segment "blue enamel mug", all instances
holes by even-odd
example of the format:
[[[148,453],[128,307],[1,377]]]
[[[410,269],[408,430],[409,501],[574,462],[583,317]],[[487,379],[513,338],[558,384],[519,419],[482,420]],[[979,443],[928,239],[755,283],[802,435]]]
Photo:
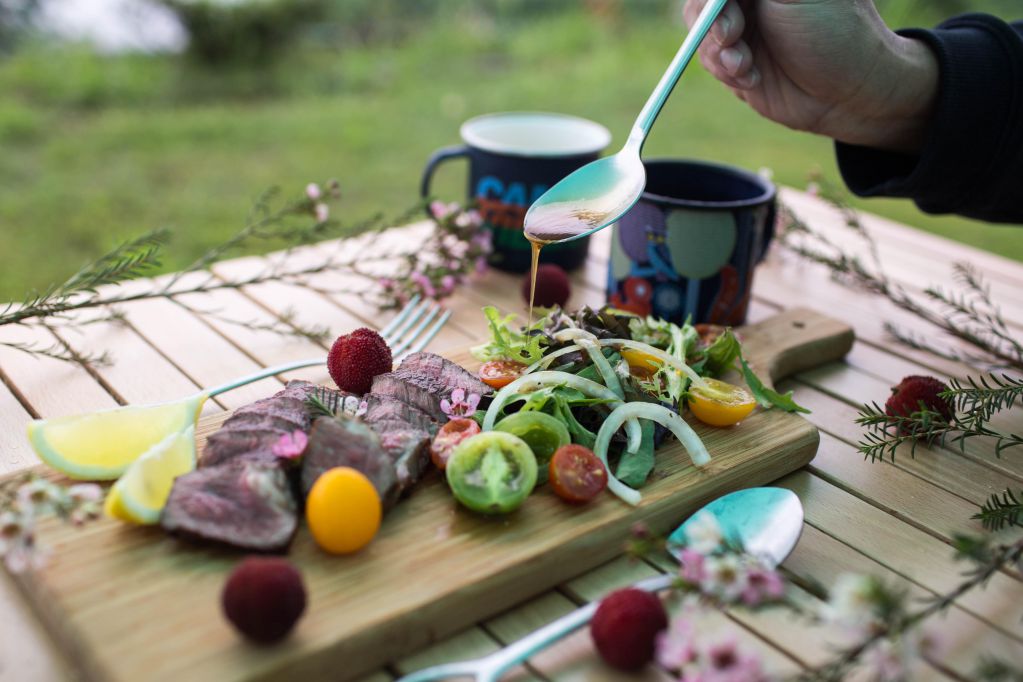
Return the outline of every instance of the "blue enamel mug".
[[[741,169],[705,161],[658,159],[644,162],[647,175],[646,189],[638,203],[615,224],[606,293],[610,305],[642,315],[654,315],[680,324],[688,318],[693,322],[737,326],[745,322],[756,265],[763,259],[774,233],[776,209],[776,188],[768,179]]]

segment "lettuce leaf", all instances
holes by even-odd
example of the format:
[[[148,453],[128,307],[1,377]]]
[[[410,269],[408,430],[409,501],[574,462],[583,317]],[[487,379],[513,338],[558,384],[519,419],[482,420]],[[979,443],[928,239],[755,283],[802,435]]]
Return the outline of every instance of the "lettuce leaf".
[[[537,330],[543,325],[543,319],[525,332],[518,331],[514,323],[517,315],[511,314],[502,318],[496,307],[487,306],[483,308],[492,336],[492,341],[470,349],[473,356],[482,361],[499,360],[511,360],[527,364],[531,364],[541,359],[544,351],[543,347],[547,342],[547,337],[541,333],[528,333]]]
[[[623,452],[616,469],[615,476],[624,483],[635,489],[644,485],[654,466],[655,455],[654,436],[654,423],[648,420],[641,420],[642,439],[639,449],[635,452]]]
[[[766,409],[777,407],[787,412],[810,413],[810,410],[799,405],[795,402],[792,391],[781,394],[767,387],[763,383],[740,354],[738,359],[741,365],[743,376],[755,399],[760,405]]]
[[[732,367],[735,361],[741,355],[741,344],[730,328],[721,333],[704,352],[704,358],[701,375],[715,377]]]

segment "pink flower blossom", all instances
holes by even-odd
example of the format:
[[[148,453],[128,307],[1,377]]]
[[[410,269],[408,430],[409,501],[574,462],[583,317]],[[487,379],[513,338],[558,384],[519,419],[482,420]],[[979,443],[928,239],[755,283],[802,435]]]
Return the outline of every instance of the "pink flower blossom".
[[[294,459],[300,457],[306,448],[308,441],[306,433],[300,430],[296,430],[291,433],[282,434],[279,440],[272,446],[271,451],[275,456],[286,459]]]
[[[669,670],[679,671],[694,661],[696,653],[694,646],[695,630],[694,623],[690,618],[680,614],[671,621],[669,628],[659,633],[656,638],[655,659],[659,665]]]
[[[445,219],[454,214],[459,212],[461,208],[457,202],[447,203],[440,201],[432,201],[429,206],[431,215],[437,220],[440,221]]]
[[[481,230],[472,236],[470,243],[474,246],[487,253],[489,253],[492,249],[492,233],[488,230]]]
[[[733,554],[727,554],[719,556],[710,556],[705,558],[704,566],[705,572],[704,576],[700,583],[700,589],[705,594],[714,596],[728,603],[736,601],[745,590],[747,586],[747,577],[742,562],[738,556]]]
[[[409,279],[419,287],[423,295],[429,298],[436,298],[437,292],[431,280],[423,273],[419,271],[414,271],[409,275]]]
[[[480,394],[474,393],[470,393],[467,397],[464,390],[460,388],[456,388],[451,392],[450,400],[446,398],[441,401],[441,409],[451,420],[457,417],[470,416],[476,411],[481,398]]]
[[[76,484],[69,487],[67,491],[70,500],[75,503],[99,502],[103,496],[102,488],[98,485],[94,484]]]
[[[733,635],[723,640],[709,645],[701,653],[703,675],[701,679],[705,682],[760,682],[767,679],[760,659],[755,653],[744,651],[739,648]]]
[[[320,187],[317,183],[309,183],[305,189],[305,193],[308,198],[313,201],[319,200],[322,196],[322,191]]]
[[[681,578],[688,583],[695,585],[699,585],[705,578],[705,570],[704,566],[705,556],[698,552],[687,547],[681,550],[679,557],[681,565],[680,574]]]
[[[445,294],[449,294],[453,292],[457,284],[457,279],[453,275],[449,274],[445,275],[441,278],[441,282],[442,292]]]
[[[742,601],[748,606],[756,606],[763,602],[780,598],[784,593],[784,581],[776,571],[763,567],[759,562],[747,568],[746,577],[746,585],[741,594]]]
[[[475,263],[474,269],[477,275],[481,275],[485,273],[488,268],[488,264],[486,258],[482,257],[478,257]]]
[[[318,223],[323,223],[327,221],[329,217],[329,208],[327,204],[321,202],[316,204],[314,208],[314,214]]]

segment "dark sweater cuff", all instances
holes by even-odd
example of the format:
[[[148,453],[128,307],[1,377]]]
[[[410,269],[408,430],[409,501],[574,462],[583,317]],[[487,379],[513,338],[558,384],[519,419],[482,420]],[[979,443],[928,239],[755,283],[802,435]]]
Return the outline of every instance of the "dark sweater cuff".
[[[837,142],[836,152],[843,179],[852,191],[861,196],[891,196],[913,198],[925,212],[957,212],[966,214],[999,184],[994,177],[1011,161],[1005,157],[1018,148],[1021,129],[1018,123],[1023,113],[1018,84],[1023,77],[1023,66],[1018,50],[1019,37],[1007,24],[987,15],[971,14],[950,19],[935,30],[911,29],[899,31],[900,35],[923,41],[935,52],[940,66],[939,90],[935,113],[926,133],[924,147],[919,155],[901,154]]]

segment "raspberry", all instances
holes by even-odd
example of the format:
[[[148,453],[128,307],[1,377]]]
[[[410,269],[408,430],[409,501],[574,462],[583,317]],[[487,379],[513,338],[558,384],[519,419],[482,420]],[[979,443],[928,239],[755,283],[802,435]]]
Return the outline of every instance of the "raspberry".
[[[598,606],[590,625],[591,635],[597,650],[606,663],[618,669],[628,671],[638,670],[654,658],[656,635],[668,626],[668,616],[660,600],[656,595],[634,588],[627,588],[611,593]]]
[[[571,294],[571,286],[567,275],[563,269],[555,264],[542,264],[537,267],[536,286],[534,305],[542,307],[565,306]],[[525,301],[529,303],[531,282],[530,278],[527,274],[522,286],[522,294]]]
[[[948,389],[947,385],[932,376],[907,376],[897,385],[892,388],[892,394],[887,401],[885,407],[885,413],[889,416],[908,417],[924,408],[939,413],[948,423],[954,419],[954,411],[952,403],[938,394]],[[904,433],[908,433],[910,429],[907,424],[902,424],[899,429]]]
[[[282,639],[290,632],[303,613],[306,605],[306,592],[301,574],[296,567],[285,558],[252,556],[246,558],[235,567],[225,584],[222,594],[222,608],[228,620],[245,636],[258,644],[269,644]]]
[[[346,335],[339,336],[330,349],[327,360],[329,374],[340,389],[351,393],[362,394],[370,391],[373,377],[391,371],[393,362],[391,351],[382,337],[375,331],[365,328],[360,328]]]

